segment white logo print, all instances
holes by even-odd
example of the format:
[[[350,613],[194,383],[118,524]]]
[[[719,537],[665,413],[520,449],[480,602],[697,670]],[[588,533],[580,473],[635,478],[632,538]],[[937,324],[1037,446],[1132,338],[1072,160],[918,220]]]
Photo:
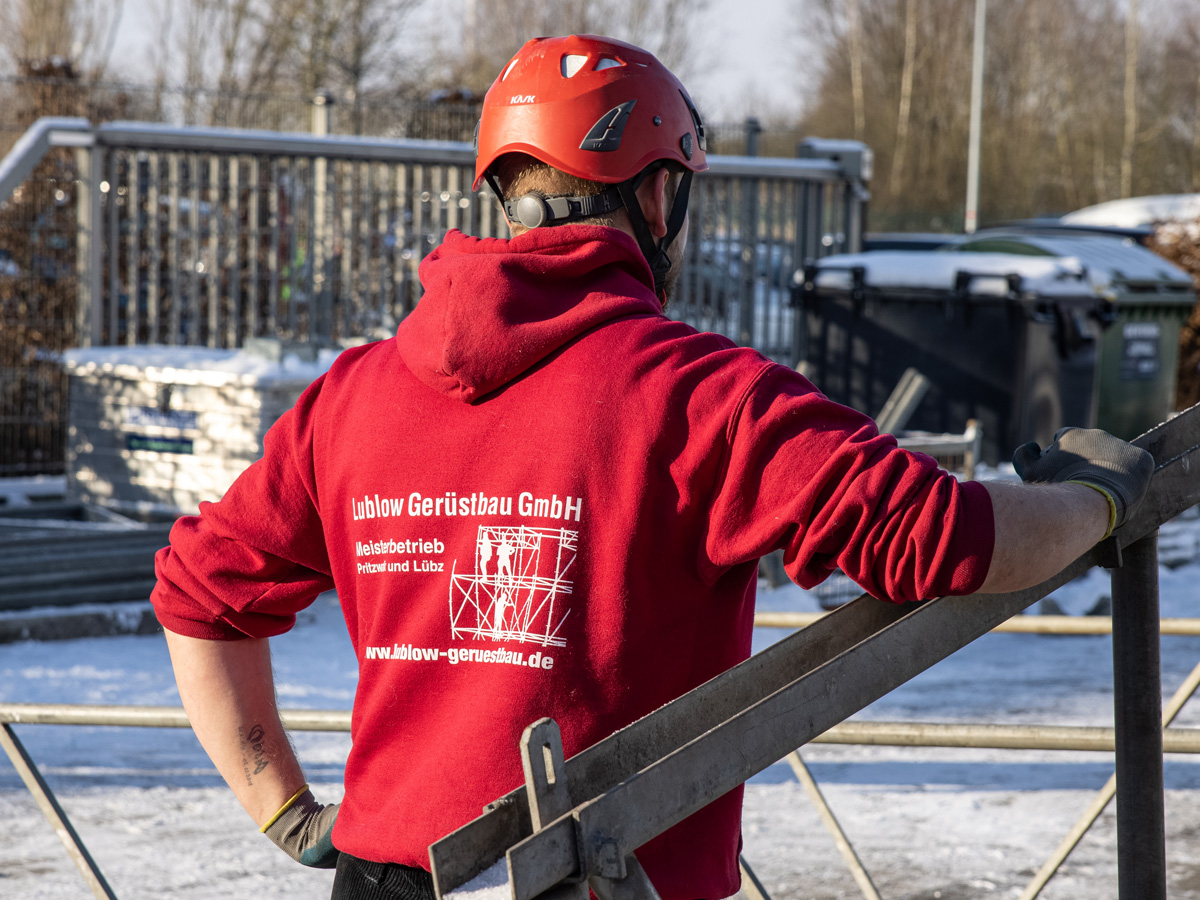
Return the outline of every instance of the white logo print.
[[[567,641],[559,633],[569,612],[565,599],[572,593],[573,582],[565,577],[576,558],[578,531],[521,527],[480,526],[478,530],[474,573],[457,572],[457,559],[452,570],[450,588],[450,619],[453,637],[540,644],[544,646],[565,646]]]

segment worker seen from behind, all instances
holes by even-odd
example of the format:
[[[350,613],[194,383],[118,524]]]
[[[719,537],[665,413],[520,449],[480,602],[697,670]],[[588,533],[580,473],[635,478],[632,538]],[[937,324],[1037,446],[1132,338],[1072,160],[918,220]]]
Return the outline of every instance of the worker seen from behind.
[[[810,588],[839,567],[874,596],[901,603],[951,594],[1010,591],[1040,583],[1127,519],[1150,481],[1150,456],[1099,431],[1071,431],[1044,452],[1026,448],[1020,463],[1035,485],[959,483],[926,456],[902,450],[866,416],[828,400],[805,377],[719,335],[700,333],[663,315],[685,246],[692,177],[707,168],[705,127],[685,88],[651,54],[624,42],[586,35],[530,40],[505,66],[485,98],[477,139],[476,189],[487,184],[503,203],[511,239],[479,239],[452,230],[419,267],[425,294],[391,339],[346,350],[268,433],[264,452],[219,501],[178,522],[158,560],[154,604],[166,633],[182,698],[195,732],[251,818],[286,852],[305,865],[336,866],[334,898],[432,898],[427,847],[524,782],[517,747],[523,728],[542,716],[556,719],[569,757],[743,660],[750,652],[758,559],[781,548],[790,578]],[[341,806],[322,805],[309,789],[276,710],[268,646],[320,592],[336,589],[360,668]],[[718,900],[737,892],[742,791],[735,790],[635,851],[663,900]]]

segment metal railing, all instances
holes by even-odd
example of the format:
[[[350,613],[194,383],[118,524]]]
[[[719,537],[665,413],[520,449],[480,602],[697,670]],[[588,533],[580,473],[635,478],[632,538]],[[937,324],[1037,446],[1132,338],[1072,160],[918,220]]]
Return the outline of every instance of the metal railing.
[[[909,608],[862,596],[568,760],[526,745],[521,749],[528,784],[490,804],[482,815],[429,848],[439,897],[505,858],[513,900],[530,900],[547,890],[586,891],[585,880],[599,896],[657,897],[632,855],[633,850],[736,786],[1096,565],[1112,568],[1118,881],[1122,900],[1153,900],[1166,897],[1161,678],[1159,662],[1157,528],[1200,501],[1200,480],[1191,471],[1200,460],[1200,407],[1195,407],[1135,441],[1155,457],[1155,472],[1147,497],[1133,518],[1119,531],[1042,585],[1009,594],[941,598]],[[570,803],[555,819],[537,813],[546,801],[535,773],[549,766]]]
[[[298,92],[282,93],[229,91],[194,85],[173,85],[83,81],[74,78],[21,75],[0,75],[0,150],[8,148],[4,135],[25,131],[23,125],[46,115],[81,115],[96,121],[141,121],[185,127],[201,126],[299,131],[309,130],[314,101],[331,107],[331,133],[446,140],[470,141],[479,116],[480,103],[469,98],[420,100],[358,95],[349,102],[336,102],[328,92],[319,92],[315,98]]]
[[[422,295],[417,265],[452,227],[477,236],[506,235],[502,213],[489,192],[472,192],[474,150],[466,143],[330,136],[114,122],[93,126],[83,119],[43,119],[34,125],[0,164],[0,244],[13,248],[0,258],[0,381],[0,475],[62,472],[66,403],[58,353],[71,346],[160,344],[236,348],[250,337],[275,337],[333,346],[389,336]],[[695,181],[683,270],[670,314],[706,330],[719,331],[784,363],[797,362],[796,318],[790,303],[792,274],[805,260],[859,247],[866,188],[832,159],[780,159],[710,156],[710,170]],[[33,418],[58,430],[36,432],[17,412],[33,410]]]
[[[1167,896],[1162,753],[1200,751],[1200,730],[1168,727],[1200,684],[1198,665],[1162,711],[1159,633],[1195,634],[1200,627],[1194,620],[1159,620],[1157,528],[1200,501],[1200,479],[1191,472],[1200,461],[1200,407],[1194,407],[1135,441],[1154,455],[1155,471],[1147,497],[1126,526],[1044,583],[1012,594],[947,597],[904,607],[863,596],[829,614],[803,621],[762,613],[759,625],[806,625],[756,655],[566,761],[552,720],[542,720],[527,729],[521,750],[529,784],[489,804],[480,817],[430,846],[431,867],[440,897],[506,858],[513,900],[528,900],[562,885],[566,894],[594,890],[600,898],[657,896],[632,851],[779,759],[787,759],[812,797],[867,896],[878,895],[795,749],[809,741],[903,745],[1115,750],[1116,774],[1022,894],[1033,900],[1114,795],[1118,799],[1117,846],[1121,900],[1155,900]],[[992,629],[1015,630],[1012,617],[1096,565],[1112,568],[1113,617],[1070,632],[1113,634],[1115,725],[1114,729],[888,723],[844,723],[845,719]],[[0,741],[98,898],[114,896],[12,728],[11,723],[82,724],[188,727],[182,709],[0,704]],[[286,728],[348,730],[350,712],[292,711],[282,714]],[[757,897],[766,894],[743,860],[745,878]]]
[[[116,896],[41,773],[11,726],[16,724],[121,727],[190,728],[190,723],[182,707],[117,706],[33,703],[0,703],[0,743],[95,896],[108,899]],[[1112,752],[1116,745],[1116,730],[1102,727],[1001,724],[868,721],[839,723],[809,743],[903,747]],[[874,884],[798,750],[784,757],[810,798],[866,899],[879,898]],[[1114,777],[1107,782],[1023,892],[1020,900],[1035,900],[1112,799],[1115,792]],[[1163,753],[1200,754],[1200,729],[1168,727],[1200,685],[1200,668],[1198,664],[1172,697],[1163,713]],[[1036,628],[1019,627],[1030,621],[1023,616],[1000,623],[993,631],[1067,635],[1111,634],[1111,618],[1093,617],[1099,621],[1081,623],[1076,616],[1037,616]],[[281,710],[281,718],[288,731],[350,732],[350,710],[289,710]],[[755,626],[801,628],[812,624],[826,614],[756,613]],[[744,891],[754,900],[771,900],[748,861],[740,859]],[[1162,634],[1200,635],[1199,619],[1162,619]]]
[[[314,102],[330,106],[330,133],[444,140],[471,141],[483,99],[465,92],[442,92],[422,100],[366,91],[340,97],[334,92],[318,91],[315,97],[293,92],[238,91],[187,84],[172,85],[113,81],[94,81],[51,75],[0,75],[0,150],[5,149],[4,133],[19,134],[29,122],[46,115],[85,115],[96,121],[142,121],[186,127],[203,126],[299,131],[308,130]],[[710,152],[791,157],[806,134],[796,125],[763,124],[755,117],[736,122],[705,122]]]

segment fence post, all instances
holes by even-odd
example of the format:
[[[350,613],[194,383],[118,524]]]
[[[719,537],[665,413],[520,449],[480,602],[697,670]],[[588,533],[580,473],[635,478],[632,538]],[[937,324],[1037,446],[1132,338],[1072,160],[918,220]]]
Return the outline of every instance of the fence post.
[[[758,178],[743,178],[740,184],[742,204],[738,246],[740,256],[738,289],[739,293],[738,343],[744,346],[754,346],[756,309],[755,287],[757,278],[759,226],[759,194],[760,182]],[[758,136],[762,129],[757,118],[750,117],[745,120],[745,152],[747,156],[756,156],[758,152]]]
[[[1118,881],[1120,900],[1166,900],[1166,887],[1161,674],[1160,665],[1157,536],[1157,530],[1123,550],[1123,565],[1112,572]]]
[[[77,167],[80,177],[76,200],[76,262],[77,292],[75,339],[80,346],[93,346],[102,344],[102,282],[101,275],[102,253],[100,185],[103,175],[103,150],[94,143],[76,150]]]
[[[328,159],[323,156],[314,158],[312,209],[312,292],[313,304],[309,338],[310,342],[322,345],[331,343],[333,314],[332,303],[326,269],[332,256],[331,235],[327,222],[328,194]],[[334,102],[332,94],[324,90],[318,90],[312,99],[312,131],[315,136],[323,137],[328,136],[330,107]]]
[[[756,157],[759,153],[759,136],[762,131],[761,125],[758,119],[754,117],[749,117],[744,121],[745,156]]]

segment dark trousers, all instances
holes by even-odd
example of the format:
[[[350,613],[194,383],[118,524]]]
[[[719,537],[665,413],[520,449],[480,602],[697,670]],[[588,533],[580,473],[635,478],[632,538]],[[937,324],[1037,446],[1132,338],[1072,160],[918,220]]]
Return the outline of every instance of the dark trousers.
[[[436,900],[432,876],[424,870],[397,864],[370,862],[341,851],[338,858],[331,900]]]

